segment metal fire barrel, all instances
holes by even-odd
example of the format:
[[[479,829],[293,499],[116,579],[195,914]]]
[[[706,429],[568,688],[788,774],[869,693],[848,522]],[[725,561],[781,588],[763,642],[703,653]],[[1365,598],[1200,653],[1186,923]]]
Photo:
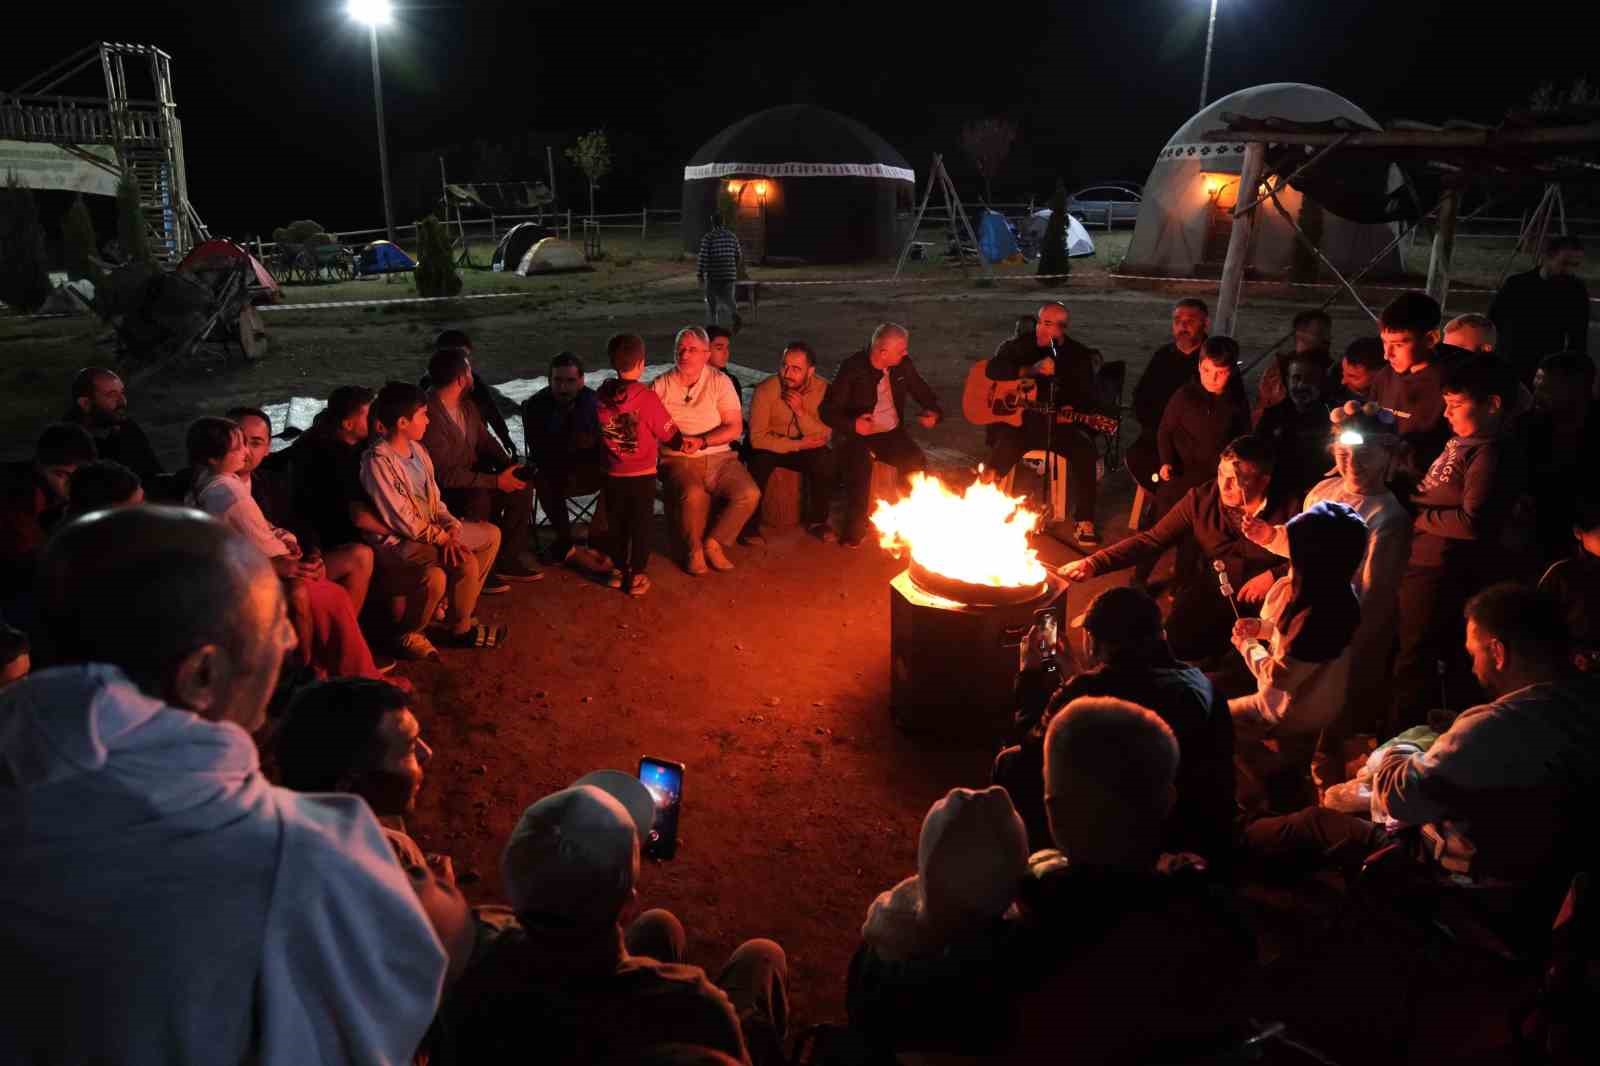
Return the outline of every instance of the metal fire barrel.
[[[890,581],[890,708],[894,721],[906,730],[956,739],[992,741],[1006,735],[1011,725],[1013,685],[1018,666],[1020,645],[1035,620],[1045,612],[1055,613],[1059,633],[1066,633],[1067,582],[1052,573],[1031,597],[1015,602],[973,604],[935,594],[917,583],[909,569]]]

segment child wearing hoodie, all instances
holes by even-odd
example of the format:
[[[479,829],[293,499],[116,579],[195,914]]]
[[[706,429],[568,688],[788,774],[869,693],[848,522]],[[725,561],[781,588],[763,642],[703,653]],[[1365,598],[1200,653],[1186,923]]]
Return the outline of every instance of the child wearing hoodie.
[[[659,444],[672,442],[681,435],[657,394],[641,381],[646,359],[643,339],[633,334],[616,334],[607,342],[608,357],[618,376],[603,383],[597,391],[600,434],[607,470],[603,501],[613,543],[610,554],[617,564],[607,584],[637,597],[647,593],[651,584],[645,572],[651,551],[650,528],[653,517]]]
[[[1286,813],[1314,802],[1307,777],[1318,734],[1337,719],[1349,681],[1350,649],[1361,619],[1361,608],[1351,582],[1366,553],[1369,529],[1357,512],[1342,503],[1321,501],[1286,524],[1292,571],[1268,591],[1259,618],[1237,620],[1231,639],[1257,683],[1257,692],[1228,701],[1235,728],[1241,806],[1251,813]]]

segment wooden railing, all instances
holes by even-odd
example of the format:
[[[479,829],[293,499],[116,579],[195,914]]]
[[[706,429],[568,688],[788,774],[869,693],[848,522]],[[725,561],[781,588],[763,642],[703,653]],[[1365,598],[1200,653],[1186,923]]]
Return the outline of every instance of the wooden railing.
[[[0,138],[44,143],[73,144],[161,143],[160,112],[154,104],[130,103],[126,110],[113,111],[107,108],[104,100],[63,97],[19,97],[0,94]]]

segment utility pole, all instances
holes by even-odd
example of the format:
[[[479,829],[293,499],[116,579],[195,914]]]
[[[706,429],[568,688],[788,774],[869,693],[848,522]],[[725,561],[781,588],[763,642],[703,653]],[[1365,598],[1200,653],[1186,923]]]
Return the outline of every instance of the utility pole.
[[[385,225],[388,240],[394,244],[395,238],[385,126],[383,114],[381,73],[378,48],[377,25],[369,22],[370,44],[379,150]]]
[[[1207,104],[1210,72],[1217,6],[1218,0],[1210,0],[1210,9],[1204,58],[1202,81],[1198,110],[1203,110]]]

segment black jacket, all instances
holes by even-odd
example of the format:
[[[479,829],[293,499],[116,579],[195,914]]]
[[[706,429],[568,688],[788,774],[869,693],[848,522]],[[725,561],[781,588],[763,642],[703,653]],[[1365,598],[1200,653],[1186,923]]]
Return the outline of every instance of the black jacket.
[[[1185,355],[1171,342],[1155,351],[1135,387],[1132,406],[1143,433],[1150,433],[1158,427],[1167,405],[1173,396],[1186,382],[1199,380],[1197,370],[1200,351]]]
[[[1158,425],[1157,438],[1160,463],[1172,465],[1177,484],[1191,487],[1215,476],[1219,459],[1227,444],[1250,429],[1249,408],[1242,395],[1230,389],[1220,396],[1212,395],[1196,381],[1182,385],[1169,401]]]
[[[1563,351],[1587,352],[1589,307],[1587,288],[1582,280],[1571,275],[1545,279],[1537,269],[1509,276],[1491,303],[1489,314],[1497,329],[1497,352],[1512,361],[1524,383],[1530,383],[1540,360],[1548,355]]]
[[[856,437],[855,420],[859,417],[872,414],[876,406],[878,384],[885,372],[872,366],[865,350],[852,354],[842,362],[821,403],[819,413],[821,418],[837,435]],[[943,410],[934,392],[917,371],[908,355],[898,364],[888,370],[891,391],[896,412],[903,427],[905,402],[908,392],[926,410],[932,411],[942,419]]]
[[[1333,462],[1330,453],[1330,424],[1327,405],[1316,401],[1305,411],[1298,410],[1290,399],[1286,398],[1264,410],[1255,431],[1257,435],[1271,440],[1275,450],[1274,482],[1285,492],[1300,496],[1327,476]]]
[[[570,406],[564,407],[558,403],[552,390],[545,388],[524,401],[521,407],[525,445],[528,458],[539,468],[566,466],[587,457],[600,462],[598,398],[594,390],[584,385]],[[580,447],[579,435],[587,435],[587,447]]]
[[[68,418],[88,430],[95,441],[98,458],[115,461],[130,469],[144,482],[148,483],[163,473],[163,468],[142,428],[133,419],[127,419],[107,429],[89,425],[85,418]]]
[[[351,520],[349,511],[351,503],[367,501],[367,495],[360,483],[360,457],[366,446],[361,443],[347,445],[321,427],[314,427],[281,453],[287,465],[293,511],[304,528],[314,532],[315,543],[327,549],[359,540],[359,533]]]
[[[1036,377],[1039,400],[1048,400],[1053,382],[1057,406],[1069,406],[1078,411],[1095,412],[1105,410],[1095,381],[1095,363],[1099,352],[1070,337],[1064,337],[1055,348],[1056,375]],[[1011,381],[1021,378],[1023,370],[1052,355],[1050,347],[1038,347],[1032,333],[1026,336],[1010,338],[999,346],[986,367],[986,378],[996,381]],[[1041,412],[1025,411],[1024,426],[1034,422],[1043,425],[1046,416]],[[987,437],[991,444],[1004,427],[998,424],[989,426]]]

